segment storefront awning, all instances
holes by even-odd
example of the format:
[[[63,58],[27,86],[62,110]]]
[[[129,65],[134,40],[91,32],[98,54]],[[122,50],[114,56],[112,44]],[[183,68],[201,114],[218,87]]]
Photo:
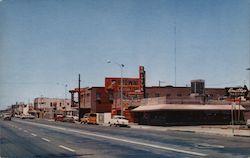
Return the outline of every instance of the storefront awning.
[[[245,110],[245,108],[243,106],[239,105],[204,105],[195,105],[177,104],[158,104],[154,105],[146,105],[140,106],[132,110],[132,111],[136,112],[151,111],[172,111],[170,110],[179,111],[198,111],[217,110],[221,111],[226,110],[232,110],[232,108],[235,110]]]

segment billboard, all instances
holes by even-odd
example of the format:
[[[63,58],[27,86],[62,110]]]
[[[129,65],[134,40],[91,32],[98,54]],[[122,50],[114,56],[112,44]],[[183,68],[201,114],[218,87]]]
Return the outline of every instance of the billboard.
[[[139,68],[139,78],[123,78],[123,90],[124,96],[142,95],[144,94],[145,84],[145,73],[144,68],[145,67],[141,66]],[[113,77],[109,77],[105,78],[105,88],[107,91],[120,92],[121,90],[121,78]]]

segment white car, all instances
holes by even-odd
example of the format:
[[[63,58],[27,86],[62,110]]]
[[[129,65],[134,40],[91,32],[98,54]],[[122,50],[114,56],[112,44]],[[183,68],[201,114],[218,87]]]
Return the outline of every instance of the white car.
[[[124,116],[118,115],[117,115],[113,116],[113,118],[109,121],[109,125],[112,126],[121,126],[119,127],[124,126],[128,127],[129,126],[128,121]]]
[[[249,118],[246,122],[247,127],[250,128],[250,120]]]
[[[22,119],[35,119],[35,116],[31,115],[32,114],[24,115],[24,114],[19,117]]]

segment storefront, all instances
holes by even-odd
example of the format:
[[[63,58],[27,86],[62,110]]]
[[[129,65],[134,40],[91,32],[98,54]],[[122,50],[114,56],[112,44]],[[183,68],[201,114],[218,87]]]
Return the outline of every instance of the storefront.
[[[231,122],[237,123],[244,122],[243,111],[246,109],[239,105],[194,105],[174,104],[160,104],[156,105],[149,105],[141,106],[132,110],[137,118],[139,124],[150,125],[159,125],[163,126],[176,125],[209,125],[231,124]]]

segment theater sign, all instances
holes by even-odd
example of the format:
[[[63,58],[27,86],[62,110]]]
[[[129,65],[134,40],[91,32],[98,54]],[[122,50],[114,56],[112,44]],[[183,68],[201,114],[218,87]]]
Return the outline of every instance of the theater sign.
[[[123,90],[124,96],[130,96],[139,95],[143,96],[144,95],[145,85],[145,73],[144,68],[145,67],[141,66],[139,68],[139,78],[123,78]],[[113,77],[109,77],[105,78],[105,88],[107,91],[111,91],[116,92],[116,93],[121,91],[121,78]]]

